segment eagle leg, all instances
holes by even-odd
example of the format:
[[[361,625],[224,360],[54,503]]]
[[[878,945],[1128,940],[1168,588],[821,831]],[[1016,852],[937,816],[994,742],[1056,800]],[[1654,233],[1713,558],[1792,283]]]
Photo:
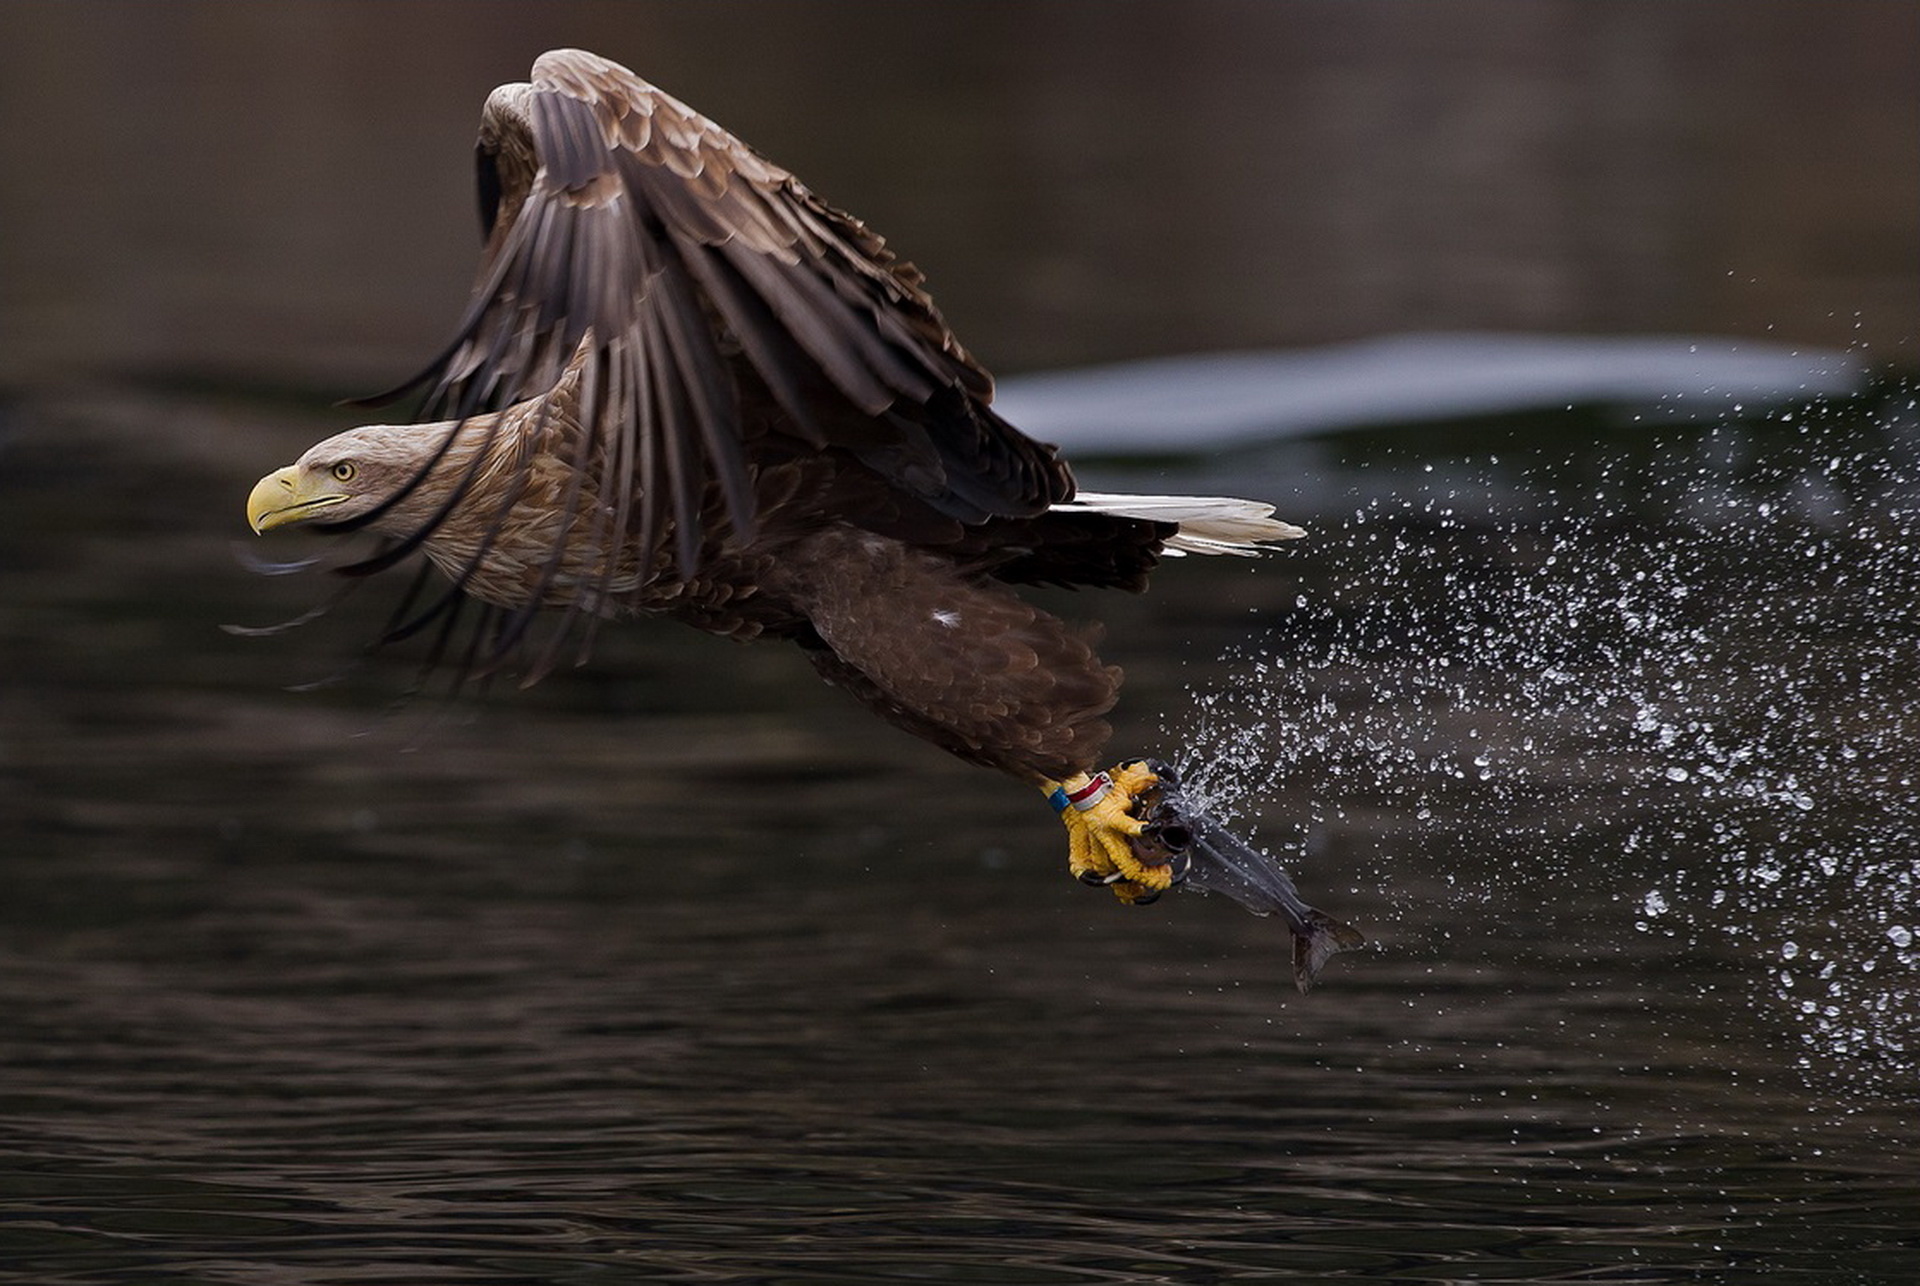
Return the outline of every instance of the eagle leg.
[[[1093,776],[1083,773],[1043,786],[1069,834],[1069,869],[1083,883],[1110,888],[1123,903],[1144,906],[1186,878],[1189,862],[1186,854],[1165,842],[1142,818],[1145,805],[1160,783],[1145,761],[1134,760]]]

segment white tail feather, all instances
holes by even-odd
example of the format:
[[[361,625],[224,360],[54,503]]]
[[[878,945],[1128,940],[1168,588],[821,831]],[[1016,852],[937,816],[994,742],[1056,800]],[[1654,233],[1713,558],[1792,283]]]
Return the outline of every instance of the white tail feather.
[[[1304,529],[1272,517],[1273,506],[1260,502],[1226,497],[1162,496],[1080,492],[1074,500],[1052,506],[1055,511],[1100,513],[1114,516],[1178,524],[1178,531],[1165,542],[1166,553],[1230,554],[1240,556],[1256,556],[1266,544],[1305,536]]]

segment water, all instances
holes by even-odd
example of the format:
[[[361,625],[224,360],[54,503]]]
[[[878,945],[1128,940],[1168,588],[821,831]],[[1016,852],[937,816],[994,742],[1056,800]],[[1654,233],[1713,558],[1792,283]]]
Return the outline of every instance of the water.
[[[245,459],[314,435],[312,423],[261,406],[172,398],[21,404],[9,419],[4,708],[5,899],[0,904],[1,1275],[36,1282],[1169,1281],[1281,1275],[1409,1281],[1905,1281],[1915,1255],[1912,750],[1912,419],[1906,402],[1883,394],[1847,411],[1546,449],[1513,425],[1354,439],[1323,452],[1321,481],[1295,499],[1317,534],[1273,562],[1170,566],[1151,596],[1097,601],[1130,679],[1119,750],[1184,748],[1212,795],[1278,846],[1314,900],[1367,927],[1376,947],[1335,961],[1316,994],[1291,993],[1282,931],[1222,900],[1179,896],[1133,911],[1066,879],[1059,834],[1036,799],[878,728],[781,649],[739,648],[666,626],[608,633],[592,667],[477,703],[403,702],[410,666],[378,658],[308,692],[285,686],[338,675],[396,586],[375,586],[317,625],[262,641],[216,629],[296,612],[320,587],[245,573],[231,557]],[[1283,494],[1291,476],[1253,456],[1232,465],[1249,489]]]
[[[1195,737],[1201,783],[1227,795],[1306,775],[1320,798],[1366,792],[1427,821],[1449,799],[1470,801],[1474,830],[1501,846],[1532,845],[1516,866],[1484,875],[1515,887],[1569,878],[1569,852],[1598,842],[1611,853],[1615,896],[1640,900],[1635,929],[1690,942],[1723,935],[1757,951],[1777,945],[1787,958],[1759,1006],[1797,1030],[1810,1089],[1908,1099],[1920,1022],[1920,958],[1907,927],[1920,887],[1920,840],[1913,823],[1914,572],[1914,408],[1909,394],[1892,389],[1862,426],[1818,404],[1633,451],[1617,444],[1571,466],[1509,449],[1504,474],[1530,483],[1538,501],[1522,519],[1484,528],[1485,498],[1502,469],[1497,455],[1458,455],[1452,480],[1430,482],[1430,463],[1397,500],[1371,502],[1349,522],[1337,580],[1247,647],[1235,678],[1199,699],[1207,718]]]
[[[1299,441],[1192,465],[1096,465],[1092,486],[1239,490],[1276,499],[1314,535],[1270,562],[1170,566],[1150,597],[1062,601],[1103,618],[1129,681],[1116,754],[1161,751],[1286,856],[1304,891],[1375,940],[1296,996],[1282,930],[1217,897],[1129,910],[1065,877],[1062,836],[1037,799],[881,728],[780,648],[740,648],[671,627],[604,630],[592,666],[473,703],[414,698],[408,657],[359,658],[399,584],[370,585],[313,626],[261,640],[219,630],[295,616],[322,587],[243,571],[232,550],[302,552],[247,536],[239,511],[253,479],[347,422],[324,403],[391,383],[445,340],[473,270],[470,138],[485,92],[563,43],[616,56],[751,139],[918,262],[968,345],[1002,373],[1195,352],[1294,349],[1410,331],[1721,337],[1912,364],[1916,10],[1906,5],[1460,5],[1139,3],[1118,21],[1102,5],[653,5],[450,6],[13,4],[0,9],[4,172],[58,178],[0,186],[0,1279],[31,1285],[762,1281],[1908,1282],[1920,1245],[1915,1144],[1914,503],[1920,471],[1910,393],[1885,387],[1849,406],[1740,411],[1722,427],[1628,406]]]

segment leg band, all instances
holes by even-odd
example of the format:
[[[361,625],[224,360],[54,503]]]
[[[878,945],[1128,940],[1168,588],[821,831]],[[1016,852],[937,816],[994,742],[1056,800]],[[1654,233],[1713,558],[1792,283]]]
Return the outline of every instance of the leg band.
[[[1048,798],[1050,804],[1056,813],[1063,813],[1069,805],[1081,812],[1089,810],[1101,801],[1110,791],[1112,783],[1105,772],[1095,774],[1085,783],[1071,790],[1064,786],[1056,788]]]

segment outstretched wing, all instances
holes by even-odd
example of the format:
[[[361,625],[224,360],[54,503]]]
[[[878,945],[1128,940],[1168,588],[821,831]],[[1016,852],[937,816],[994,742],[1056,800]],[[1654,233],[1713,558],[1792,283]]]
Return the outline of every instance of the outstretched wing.
[[[952,336],[910,266],[896,261],[879,238],[716,125],[617,64],[580,50],[558,50],[537,59],[531,83],[502,86],[487,100],[476,154],[486,248],[472,301],[449,348],[393,396],[425,387],[424,418],[464,417],[544,394],[584,349],[577,416],[586,433],[580,459],[601,461],[599,513],[614,515],[646,567],[670,527],[680,574],[690,575],[700,554],[703,498],[716,485],[735,537],[749,539],[756,523],[751,473],[755,434],[784,435],[787,449],[843,450],[882,478],[963,523],[1035,514],[1073,494],[1071,476],[1052,448],[1028,439],[991,412],[992,380]]]

